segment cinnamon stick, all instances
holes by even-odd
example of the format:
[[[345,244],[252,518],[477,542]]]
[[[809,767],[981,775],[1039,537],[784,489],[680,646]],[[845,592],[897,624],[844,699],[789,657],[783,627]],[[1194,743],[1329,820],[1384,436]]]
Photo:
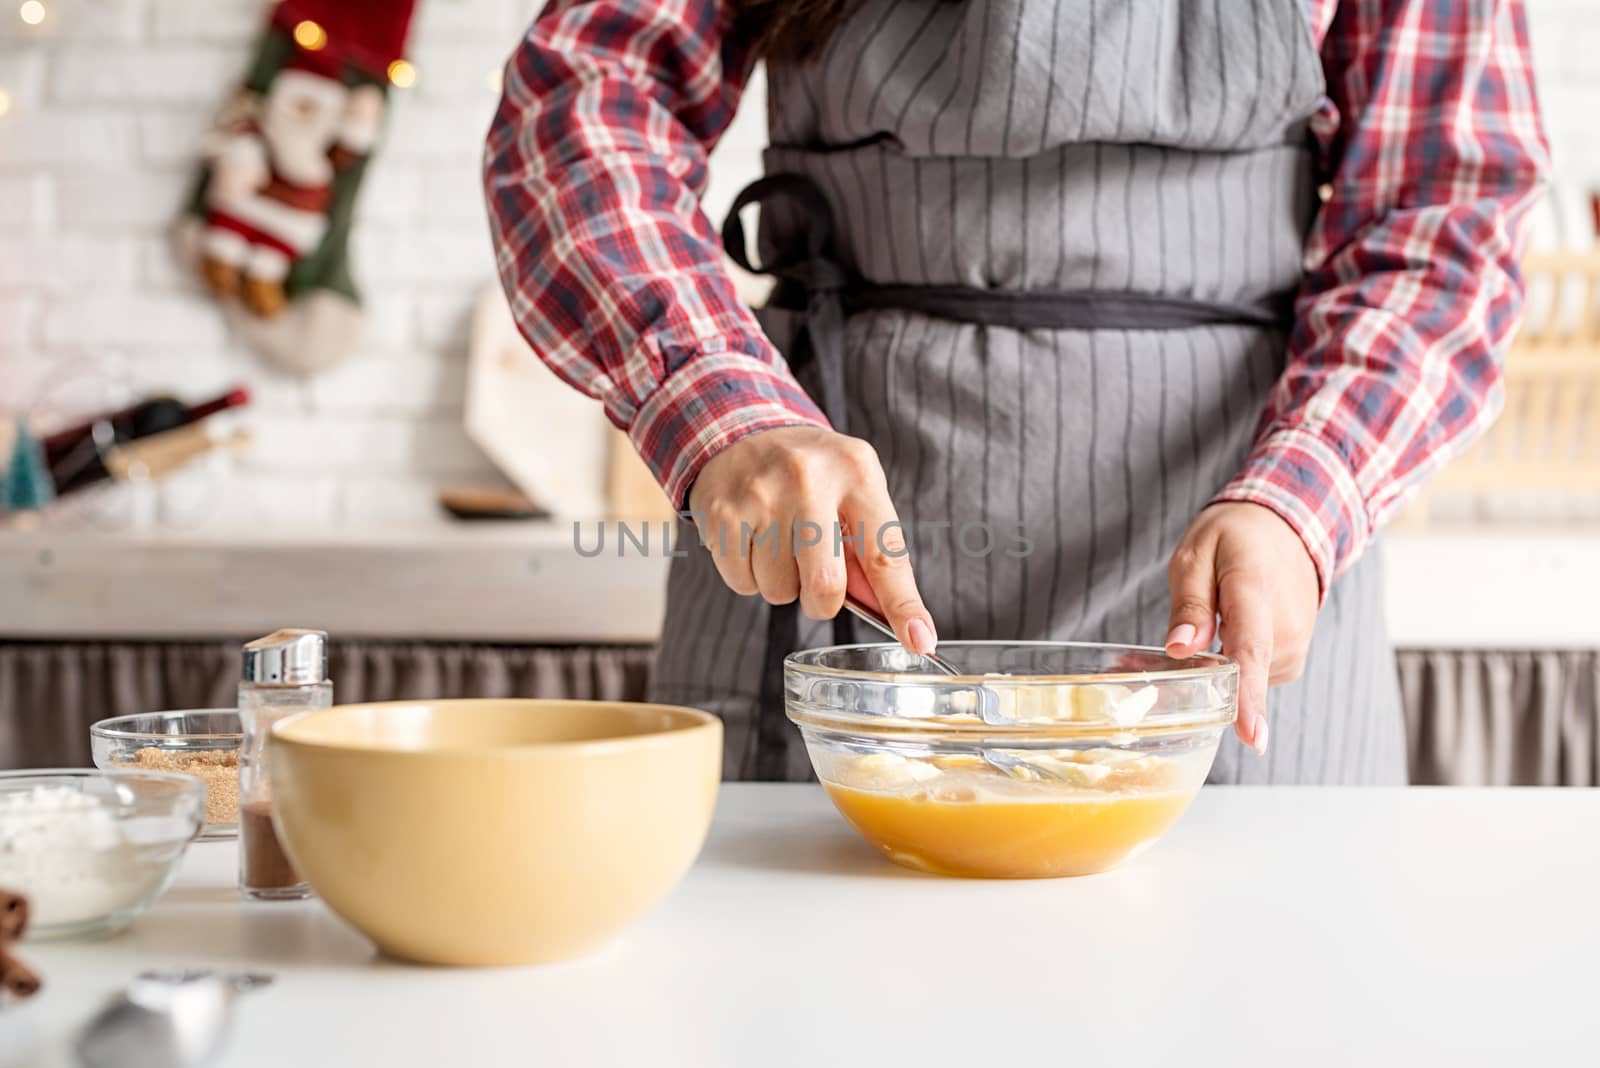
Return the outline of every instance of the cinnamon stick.
[[[0,890],[0,994],[8,994],[17,999],[29,997],[41,987],[41,981],[35,973],[11,954],[12,945],[21,939],[27,928],[28,906],[25,898],[12,892]]]
[[[20,1000],[29,997],[38,991],[42,984],[38,976],[19,960],[9,955],[4,949],[0,949],[0,990]]]
[[[26,899],[19,894],[0,889],[0,945],[19,941],[26,929],[28,917],[28,907]]]

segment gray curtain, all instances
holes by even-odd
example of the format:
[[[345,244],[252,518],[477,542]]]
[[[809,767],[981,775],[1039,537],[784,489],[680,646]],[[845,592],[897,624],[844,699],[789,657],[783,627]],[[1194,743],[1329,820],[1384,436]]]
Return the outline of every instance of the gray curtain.
[[[154,710],[234,706],[240,658],[239,643],[73,643],[0,643],[0,769],[91,764],[87,727],[101,718]],[[644,693],[653,651],[643,646],[529,647],[457,644],[335,641],[329,652],[336,699],[343,702],[462,697],[561,697],[637,701]]]
[[[1399,672],[1408,718],[1408,749],[1413,783],[1451,785],[1600,785],[1600,651],[1406,651],[1399,653]]]
[[[1417,784],[1482,785],[1600,785],[1600,652],[1402,651],[1397,659],[1407,712],[1411,778]],[[148,710],[231,706],[235,701],[238,643],[71,643],[0,643],[0,768],[88,765],[88,725],[99,718]],[[586,646],[560,647],[346,641],[333,643],[330,669],[339,701],[486,696],[557,696],[616,700],[639,699],[645,691],[652,651],[645,646]]]

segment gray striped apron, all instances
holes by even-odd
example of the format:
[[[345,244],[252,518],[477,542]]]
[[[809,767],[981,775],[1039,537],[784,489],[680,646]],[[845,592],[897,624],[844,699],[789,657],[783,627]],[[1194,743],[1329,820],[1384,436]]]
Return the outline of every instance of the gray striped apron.
[[[920,588],[943,638],[1065,639],[1160,644],[1168,622],[1167,559],[1190,520],[1241,466],[1286,353],[1283,307],[1301,279],[1302,242],[1316,206],[1306,121],[1323,94],[1320,61],[1298,0],[865,0],[815,60],[769,68],[770,180],[746,195],[761,202],[760,261],[781,278],[761,321],[838,427],[875,445],[909,536]],[[1271,692],[1272,743],[1261,758],[1226,737],[1211,777],[1220,782],[1391,783],[1405,781],[1404,734],[1392,655],[1384,628],[1378,554],[1372,551],[1334,583],[1317,624],[1304,676]],[[726,721],[726,778],[810,779],[805,751],[774,700],[773,658],[788,649],[849,639],[847,622],[813,622],[726,589],[704,551],[674,560],[652,698],[715,710]],[[730,219],[729,252],[742,256],[742,235]]]

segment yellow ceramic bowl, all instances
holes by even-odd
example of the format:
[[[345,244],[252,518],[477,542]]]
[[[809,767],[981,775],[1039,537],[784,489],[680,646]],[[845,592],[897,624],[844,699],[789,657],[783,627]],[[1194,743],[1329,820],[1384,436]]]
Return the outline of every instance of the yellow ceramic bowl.
[[[722,728],[715,716],[686,708],[626,703],[524,700],[459,700],[338,706],[278,723],[270,745],[275,817],[291,857],[327,905],[394,957],[437,964],[500,965],[555,961],[596,950],[665,896],[691,865],[707,834],[720,777]]]

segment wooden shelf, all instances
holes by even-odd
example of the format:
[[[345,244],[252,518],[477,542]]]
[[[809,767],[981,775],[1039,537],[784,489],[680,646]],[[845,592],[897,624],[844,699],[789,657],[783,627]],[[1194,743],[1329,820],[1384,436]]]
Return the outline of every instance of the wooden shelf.
[[[0,536],[0,638],[228,639],[258,634],[286,625],[319,626],[341,635],[412,640],[468,640],[514,643],[650,643],[658,636],[668,559],[660,554],[660,524],[651,527],[650,557],[630,549],[619,559],[614,536],[601,556],[586,558],[574,551],[571,524],[530,523],[485,527],[329,532],[291,536],[252,532],[138,536],[19,534]],[[1424,528],[1392,531],[1384,539],[1389,627],[1396,645],[1412,648],[1593,648],[1600,645],[1590,592],[1600,588],[1600,529],[1518,530]],[[593,545],[594,527],[584,525],[585,546]]]

